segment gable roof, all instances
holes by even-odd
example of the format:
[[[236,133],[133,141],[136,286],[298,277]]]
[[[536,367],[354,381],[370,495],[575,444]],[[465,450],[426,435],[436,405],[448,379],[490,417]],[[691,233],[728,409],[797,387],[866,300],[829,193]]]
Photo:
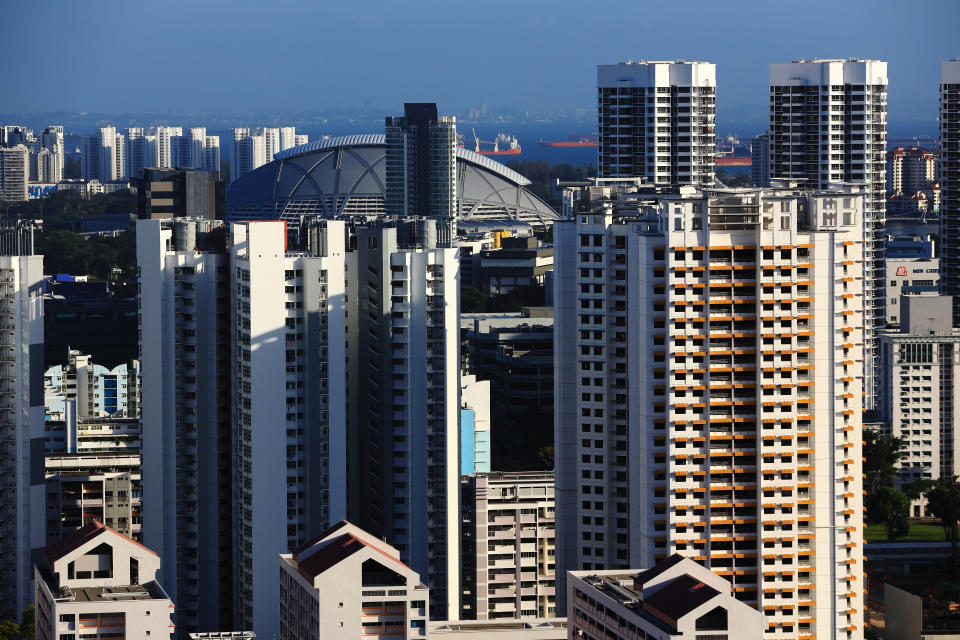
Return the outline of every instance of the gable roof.
[[[698,607],[719,595],[719,591],[696,578],[686,573],[663,584],[656,592],[643,599],[643,607],[652,614],[673,624]]]
[[[44,558],[51,567],[58,560],[87,543],[105,534],[112,534],[136,545],[155,556],[159,555],[137,542],[97,521],[93,520],[72,534],[53,544],[46,547],[44,551]]]
[[[685,559],[682,555],[675,553],[661,562],[646,570],[636,575],[634,583],[640,591],[645,584],[681,562]]]

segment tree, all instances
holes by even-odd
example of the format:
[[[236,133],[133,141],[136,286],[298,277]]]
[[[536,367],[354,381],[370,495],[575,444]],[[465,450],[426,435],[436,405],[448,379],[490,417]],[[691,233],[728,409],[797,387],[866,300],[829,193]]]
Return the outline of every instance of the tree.
[[[906,536],[909,531],[908,517],[909,513],[909,498],[900,490],[887,486],[882,486],[867,496],[867,518],[869,522],[883,525],[889,542],[893,542]]]
[[[951,567],[955,567],[956,563],[958,547],[958,522],[960,522],[960,482],[956,475],[952,478],[941,478],[931,485],[925,493],[928,510],[939,519],[947,537],[951,542]]]
[[[469,286],[463,286],[461,289],[461,313],[480,313],[484,311],[486,307],[488,299],[487,295],[480,290]]]
[[[864,430],[864,436],[863,455],[864,459],[863,470],[865,477],[865,487],[868,493],[873,493],[880,487],[888,484],[891,479],[896,475],[899,462],[905,454],[903,450],[905,443],[902,439],[883,434],[870,430]]]
[[[35,636],[35,609],[34,605],[30,605],[22,612],[20,624],[9,620],[0,621],[0,640],[33,640]]]

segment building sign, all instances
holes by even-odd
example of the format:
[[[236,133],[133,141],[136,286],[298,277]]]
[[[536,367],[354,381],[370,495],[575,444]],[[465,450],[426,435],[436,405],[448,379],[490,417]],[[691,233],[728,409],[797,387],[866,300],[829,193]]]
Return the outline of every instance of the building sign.
[[[902,266],[898,267],[896,272],[896,276],[907,276],[908,274],[907,269],[905,266]]]
[[[30,182],[28,185],[28,196],[32,199],[39,199],[58,189],[58,183],[34,182]]]

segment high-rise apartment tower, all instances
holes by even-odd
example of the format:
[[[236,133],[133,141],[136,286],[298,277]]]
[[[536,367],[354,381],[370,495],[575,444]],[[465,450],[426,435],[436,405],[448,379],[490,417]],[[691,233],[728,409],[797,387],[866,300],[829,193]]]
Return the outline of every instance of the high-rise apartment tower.
[[[940,135],[941,149],[940,164],[941,198],[940,212],[942,249],[941,254],[941,288],[944,293],[953,297],[953,326],[960,326],[960,58],[941,63],[940,106]]]
[[[431,103],[406,103],[403,117],[386,117],[385,129],[386,147],[385,204],[389,214],[405,218],[412,216],[427,217],[436,219],[439,243],[449,245],[456,233],[455,222],[457,213],[456,136],[456,118],[451,116],[438,116],[436,104]]]
[[[160,552],[162,578],[177,604],[177,626],[187,631],[229,628],[232,624],[234,554],[231,546],[232,488],[230,329],[230,280],[223,225],[219,221],[188,219],[158,220],[138,220],[136,237],[140,295],[139,300],[143,482],[144,494],[143,535],[145,545]]]
[[[0,619],[17,620],[25,607],[33,601],[31,553],[46,544],[45,485],[43,469],[44,435],[44,400],[43,377],[44,355],[44,330],[42,297],[43,257],[33,253],[33,226],[22,224],[0,226],[0,478]]]
[[[310,251],[287,252],[286,225],[281,221],[239,222],[233,225],[230,255],[233,333],[234,483],[237,502],[234,514],[234,544],[237,566],[236,596],[239,628],[251,629],[261,637],[275,635],[280,628],[277,586],[280,576],[277,555],[296,549],[312,537],[347,516],[346,350],[345,231],[342,221],[323,221],[310,227]]]
[[[862,346],[863,320],[861,195],[853,186],[812,193],[795,188],[695,190],[689,186],[672,195],[623,194],[610,187],[590,186],[572,218],[556,224],[555,386],[557,577],[560,594],[565,571],[649,566],[673,553],[691,557],[732,583],[736,596],[766,612],[769,638],[862,638],[863,541],[861,480]]]
[[[704,62],[667,61],[663,62],[631,62],[597,66],[599,137],[599,176],[604,177],[644,177],[649,184],[666,185],[690,184],[712,186],[714,178],[716,73],[715,64]]]
[[[887,62],[851,59],[847,60],[812,60],[770,65],[770,120],[769,124],[770,174],[772,178],[804,179],[808,188],[821,189],[832,183],[846,182],[862,184],[864,188],[864,287],[867,294],[864,301],[865,395],[867,408],[874,407],[879,386],[878,369],[878,332],[885,324],[885,255],[887,92]]]

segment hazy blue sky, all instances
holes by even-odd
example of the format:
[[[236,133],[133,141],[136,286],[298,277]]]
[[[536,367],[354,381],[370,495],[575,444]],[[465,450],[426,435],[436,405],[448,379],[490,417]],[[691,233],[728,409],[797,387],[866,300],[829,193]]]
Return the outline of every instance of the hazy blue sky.
[[[76,111],[119,112],[283,112],[369,105],[388,108],[405,100],[432,100],[451,112],[479,105],[519,107],[542,111],[594,107],[595,65],[630,59],[704,59],[718,64],[718,108],[766,102],[768,62],[817,57],[865,57],[889,60],[891,119],[935,116],[940,61],[960,55],[960,0],[758,0],[752,1],[676,0],[601,2],[555,0],[391,1],[370,0],[320,1],[168,0],[164,2],[47,0],[0,0],[4,25],[0,53],[5,75],[0,93],[0,112]]]

